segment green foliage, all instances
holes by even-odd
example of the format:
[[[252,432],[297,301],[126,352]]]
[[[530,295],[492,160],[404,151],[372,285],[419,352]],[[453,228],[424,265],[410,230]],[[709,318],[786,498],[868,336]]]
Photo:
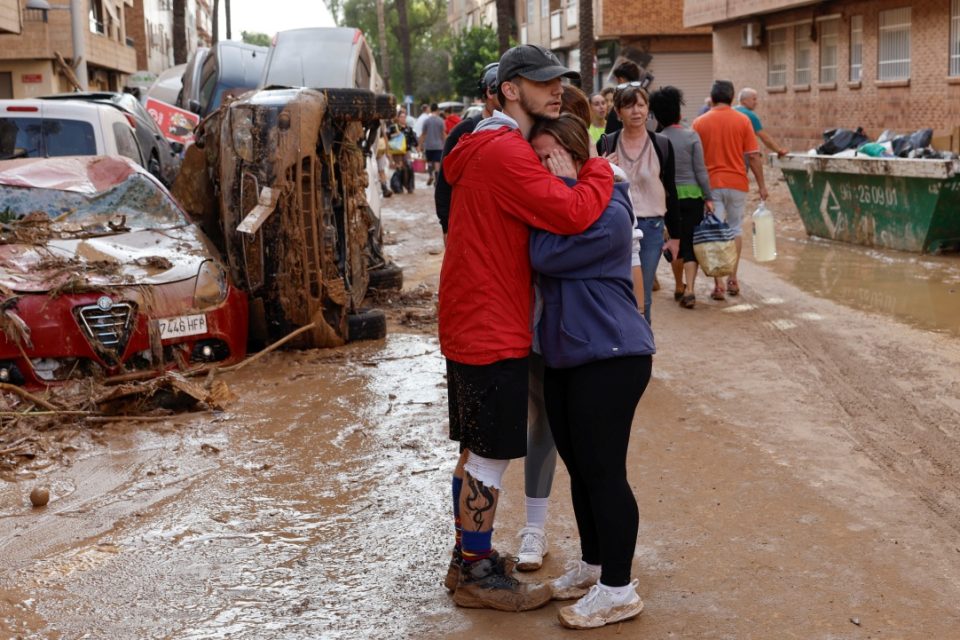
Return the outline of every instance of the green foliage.
[[[499,60],[498,38],[496,31],[490,26],[483,25],[459,32],[451,38],[452,57],[450,74],[450,81],[455,91],[457,96],[472,96],[477,95],[477,84],[483,69],[487,64]]]
[[[416,103],[444,100],[450,96],[449,68],[450,62],[448,30],[446,22],[447,0],[408,0],[408,25],[410,33],[412,74],[415,82],[414,95]],[[375,0],[323,0],[338,25],[360,28],[372,49],[383,74]],[[393,0],[384,0],[387,46],[390,65],[389,73],[391,90],[401,102],[403,98],[403,61],[398,37],[399,21]]]
[[[265,33],[242,31],[241,34],[242,42],[255,45],[269,47],[271,43],[271,36]]]

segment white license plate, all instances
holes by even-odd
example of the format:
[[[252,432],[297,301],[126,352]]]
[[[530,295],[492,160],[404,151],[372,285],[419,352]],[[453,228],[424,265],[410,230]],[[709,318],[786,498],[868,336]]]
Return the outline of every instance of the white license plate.
[[[160,319],[159,323],[161,339],[170,339],[188,336],[203,334],[207,332],[207,324],[205,314],[198,314],[196,315],[189,315]]]

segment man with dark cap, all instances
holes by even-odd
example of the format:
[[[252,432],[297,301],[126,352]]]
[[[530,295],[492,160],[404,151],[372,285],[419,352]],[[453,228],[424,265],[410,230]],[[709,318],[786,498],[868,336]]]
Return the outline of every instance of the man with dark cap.
[[[568,152],[560,149],[542,163],[526,139],[537,118],[557,118],[561,112],[562,78],[579,76],[563,66],[550,51],[535,45],[520,45],[504,53],[498,68],[498,97],[502,108],[465,135],[443,162],[444,175],[453,188],[446,250],[441,273],[439,299],[439,329],[441,349],[446,358],[451,439],[459,440],[461,455],[453,478],[454,514],[458,534],[449,576],[459,574],[453,599],[459,606],[519,611],[543,606],[552,597],[549,585],[521,583],[512,574],[512,567],[491,548],[494,519],[502,477],[510,460],[526,455],[528,362],[532,338],[531,326],[532,276],[529,258],[529,230],[531,226],[562,234],[582,233],[599,217],[612,195],[612,170],[605,159],[588,159],[578,174]],[[572,189],[556,176],[578,179]]]

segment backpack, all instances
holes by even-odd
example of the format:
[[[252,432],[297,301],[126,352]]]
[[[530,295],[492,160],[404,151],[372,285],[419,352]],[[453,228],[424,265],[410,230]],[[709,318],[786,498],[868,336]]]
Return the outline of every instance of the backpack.
[[[602,156],[610,153],[616,150],[622,129],[609,134],[606,133],[602,134],[597,143],[597,151]],[[664,136],[647,131],[652,137],[658,149],[658,160],[662,163],[669,154],[669,140]]]

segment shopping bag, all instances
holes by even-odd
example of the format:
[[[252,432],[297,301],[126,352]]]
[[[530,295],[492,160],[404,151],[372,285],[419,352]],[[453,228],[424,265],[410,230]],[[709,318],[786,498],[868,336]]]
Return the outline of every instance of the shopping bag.
[[[396,155],[404,155],[407,151],[407,147],[406,136],[402,131],[391,136],[388,141],[389,153]]]
[[[700,224],[695,227],[693,234],[693,245],[695,256],[705,275],[712,277],[721,277],[731,275],[736,264],[737,255],[734,232],[726,222],[718,220],[713,213],[707,213]]]

